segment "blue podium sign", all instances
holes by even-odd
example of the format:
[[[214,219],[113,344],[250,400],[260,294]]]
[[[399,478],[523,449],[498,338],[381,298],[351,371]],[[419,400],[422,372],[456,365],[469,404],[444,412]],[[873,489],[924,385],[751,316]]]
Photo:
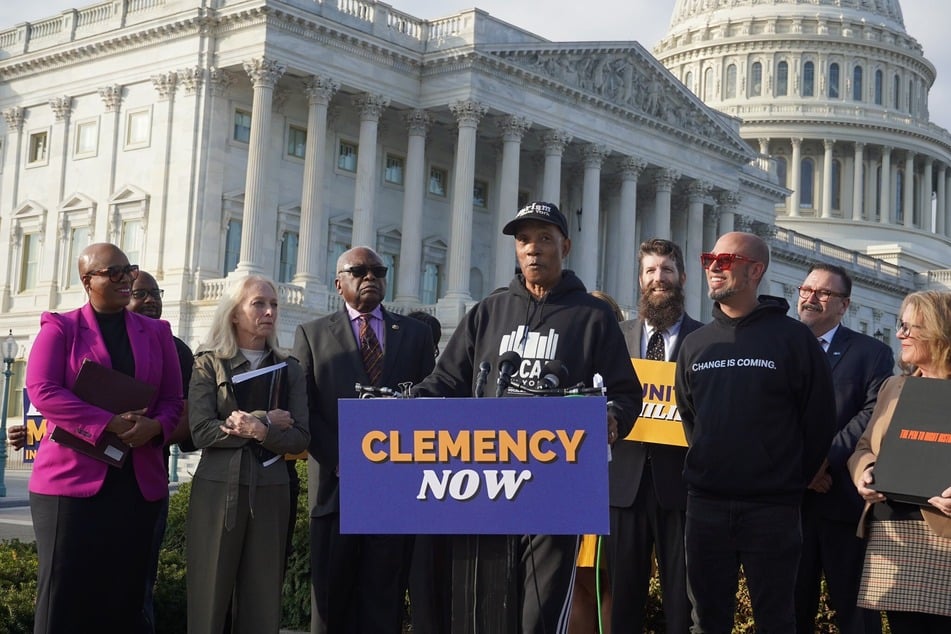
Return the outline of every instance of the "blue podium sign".
[[[400,534],[607,534],[609,530],[606,400],[600,397],[567,397],[455,399],[346,399],[339,401],[339,433],[341,533]]]

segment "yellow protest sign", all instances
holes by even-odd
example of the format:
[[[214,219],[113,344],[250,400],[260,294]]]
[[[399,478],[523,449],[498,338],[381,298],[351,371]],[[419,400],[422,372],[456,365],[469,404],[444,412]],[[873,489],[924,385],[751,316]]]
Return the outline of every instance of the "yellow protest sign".
[[[632,430],[625,440],[638,441],[681,446],[688,446],[685,434],[674,396],[675,363],[634,358],[632,362],[643,387],[642,406],[640,415],[636,420]]]

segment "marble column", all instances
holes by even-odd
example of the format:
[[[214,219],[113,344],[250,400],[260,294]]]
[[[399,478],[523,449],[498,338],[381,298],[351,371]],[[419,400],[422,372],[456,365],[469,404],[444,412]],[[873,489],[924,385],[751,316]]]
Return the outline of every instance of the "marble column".
[[[563,131],[551,130],[543,135],[543,143],[545,155],[544,176],[541,198],[546,202],[553,203],[561,208],[561,163],[565,147],[571,142],[572,136]]]
[[[263,57],[244,62],[243,67],[251,79],[253,90],[252,112],[247,164],[240,255],[235,274],[269,274],[260,258],[265,237],[268,233],[265,222],[267,215],[264,207],[268,182],[267,168],[269,164],[267,150],[272,117],[272,101],[274,88],[286,69],[285,65],[273,59]]]
[[[881,150],[880,191],[880,215],[879,222],[882,224],[890,224],[891,196],[891,179],[892,181],[891,159],[892,147],[883,146]]]
[[[577,264],[574,270],[588,289],[599,288],[598,279],[598,253],[600,222],[600,191],[601,169],[604,159],[611,153],[605,145],[589,144],[582,147],[582,159],[584,170],[583,181],[582,210],[576,242],[580,257],[572,258]]]
[[[768,156],[769,154],[769,146],[770,138],[758,138],[759,152],[761,155]]]
[[[497,122],[502,138],[501,175],[499,181],[499,201],[495,231],[495,253],[494,288],[506,286],[511,281],[516,262],[511,236],[502,235],[502,229],[516,214],[518,203],[518,191],[520,171],[520,148],[523,137],[532,124],[528,119],[517,116],[505,116]]]
[[[741,194],[738,192],[731,192],[727,191],[721,193],[717,198],[719,220],[718,233],[715,233],[713,241],[709,242],[705,247],[712,248],[715,243],[717,237],[736,230],[736,211],[741,201]]]
[[[712,188],[710,184],[700,181],[693,181],[688,188],[688,210],[687,217],[686,238],[683,252],[685,260],[685,273],[688,280],[703,280],[703,270],[700,264],[699,256],[703,251],[704,211],[704,203]],[[701,296],[694,288],[694,292],[687,293],[685,299],[685,309],[688,314],[697,315],[701,314]]]
[[[918,224],[918,227],[926,231],[937,231],[936,226],[936,221],[933,217],[932,210],[933,176],[934,162],[932,157],[926,156],[924,163],[922,185],[922,204],[920,205],[921,213]]]
[[[792,152],[791,163],[789,167],[790,180],[789,188],[793,191],[788,200],[788,216],[797,218],[800,214],[800,203],[801,197],[800,193],[801,183],[801,138],[791,138]]]
[[[454,168],[454,175],[452,195],[448,282],[446,300],[470,300],[469,283],[472,244],[473,194],[477,127],[488,108],[472,99],[453,103],[449,106],[458,123],[458,130]]]
[[[106,148],[108,153],[108,171],[100,199],[108,201],[115,192],[116,182],[116,173],[120,142],[119,121],[122,103],[122,86],[118,84],[113,84],[98,88],[98,93],[103,103],[105,114],[102,119],[102,130],[100,136],[102,147]],[[93,236],[107,236],[112,239],[109,229],[110,215],[108,207],[101,213],[97,213],[93,230]]]
[[[48,138],[48,168],[50,177],[45,180],[44,184],[49,190],[57,203],[63,201],[70,140],[70,116],[72,112],[73,99],[69,96],[51,98],[48,103],[54,115],[54,122]],[[43,241],[51,248],[44,249],[47,257],[40,258],[36,291],[43,299],[36,299],[46,308],[54,309],[58,301],[58,291],[61,286],[58,274],[62,271],[59,266],[63,253],[68,253],[68,242],[61,239]],[[53,224],[45,229],[45,235],[50,236],[61,234],[57,237],[65,238],[60,214],[49,214],[47,221]]]
[[[140,264],[159,279],[165,278],[166,239],[170,183],[164,170],[156,170],[151,188],[154,193],[150,203],[150,214],[148,219],[146,233],[147,239],[143,241],[143,256]],[[175,100],[178,81],[178,72],[172,71],[151,76],[151,80],[159,98],[153,108],[154,150],[161,156],[162,164],[170,166],[172,159],[172,148],[174,140],[174,128]],[[149,248],[150,237],[157,236],[157,243],[154,250]]]
[[[654,238],[671,239],[671,194],[673,186],[680,177],[680,173],[674,169],[664,168],[658,171],[654,178],[655,192],[655,201],[651,235],[644,235],[644,239]]]
[[[947,229],[945,213],[947,191],[946,187],[947,171],[947,166],[944,164],[940,164],[937,173],[937,194],[935,220],[936,225],[935,229],[935,233],[940,236],[947,236]]]
[[[622,308],[634,308],[637,304],[637,296],[635,292],[638,276],[637,250],[642,237],[636,235],[637,213],[637,181],[640,174],[646,166],[646,162],[637,157],[627,156],[621,162],[620,177],[621,177],[618,232],[621,239],[616,259],[618,264],[615,279],[617,284],[616,299]]]
[[[832,218],[833,181],[833,153],[835,141],[826,139],[823,141],[824,149],[823,170],[822,199],[821,218]]]
[[[308,115],[300,215],[300,231],[298,244],[297,271],[293,280],[294,284],[318,292],[326,290],[326,227],[324,189],[328,141],[327,115],[330,102],[339,87],[339,82],[328,77],[313,74],[305,81],[304,90],[308,100]]]
[[[422,269],[423,213],[426,183],[425,174],[425,148],[426,138],[432,119],[425,110],[415,109],[404,115],[404,121],[408,129],[408,138],[404,190],[400,253],[400,264],[398,272],[396,302],[401,303],[419,303],[419,285]]]
[[[16,106],[4,110],[3,114],[6,124],[7,138],[3,148],[4,156],[0,157],[6,167],[0,178],[3,207],[9,210],[6,214],[0,213],[0,244],[7,244],[6,255],[0,261],[3,270],[0,276],[0,314],[9,311],[12,298],[11,293],[14,285],[11,279],[14,270],[13,261],[15,250],[16,234],[13,223],[13,214],[18,198],[18,176],[20,172],[23,154],[21,150],[22,130],[24,119],[24,108]]]
[[[376,177],[377,173],[377,141],[379,120],[384,110],[389,104],[389,99],[381,95],[366,93],[353,97],[352,103],[360,111],[360,126],[354,201],[352,246],[368,246],[376,250],[375,208],[375,195],[377,187]]]
[[[856,141],[854,151],[853,176],[853,180],[852,221],[862,221],[864,204],[863,187],[864,163],[864,144]]]
[[[902,190],[902,201],[903,225],[907,228],[914,227],[914,170],[915,154],[910,151],[906,151],[903,171]],[[898,220],[896,212],[896,224]]]
[[[945,220],[945,235],[951,234],[951,170],[947,170],[945,190],[946,194],[945,199],[945,206],[943,210],[939,210],[939,213],[943,213]]]

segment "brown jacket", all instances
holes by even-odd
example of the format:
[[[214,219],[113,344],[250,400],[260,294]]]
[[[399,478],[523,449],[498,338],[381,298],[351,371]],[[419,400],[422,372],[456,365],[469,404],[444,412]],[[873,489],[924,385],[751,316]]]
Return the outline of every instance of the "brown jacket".
[[[865,469],[875,464],[882,440],[890,424],[899,397],[905,382],[906,376],[895,376],[888,379],[882,386],[877,402],[866,430],[858,442],[855,450],[848,462],[848,467],[854,483],[858,486]],[[925,521],[938,536],[951,538],[951,518],[934,508],[921,507],[921,513]],[[866,503],[857,531],[859,537],[865,537],[866,518],[872,503]]]

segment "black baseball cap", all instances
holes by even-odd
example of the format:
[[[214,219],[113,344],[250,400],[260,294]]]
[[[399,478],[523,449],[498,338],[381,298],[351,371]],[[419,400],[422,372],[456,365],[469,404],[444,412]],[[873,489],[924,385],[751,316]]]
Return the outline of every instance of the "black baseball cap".
[[[503,235],[514,235],[518,224],[523,221],[529,220],[533,220],[552,224],[557,226],[565,237],[568,237],[567,221],[563,215],[555,204],[541,201],[536,201],[530,203],[518,211],[515,218],[506,224],[503,230]]]

